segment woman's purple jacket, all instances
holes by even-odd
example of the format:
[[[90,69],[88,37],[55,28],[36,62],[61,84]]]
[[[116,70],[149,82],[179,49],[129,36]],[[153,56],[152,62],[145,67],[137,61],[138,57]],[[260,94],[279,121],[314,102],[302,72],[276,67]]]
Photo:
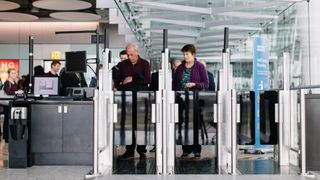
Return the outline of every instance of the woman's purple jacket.
[[[194,65],[192,68],[190,75],[190,82],[196,83],[196,86],[192,88],[190,88],[190,90],[195,91],[199,90],[208,89],[209,88],[209,84],[208,75],[207,71],[203,64],[202,64],[196,60],[195,59]],[[184,70],[185,70],[185,61],[183,61],[181,65],[179,65],[175,72],[173,79],[173,84],[172,86],[173,90],[177,91],[181,90],[181,82]]]

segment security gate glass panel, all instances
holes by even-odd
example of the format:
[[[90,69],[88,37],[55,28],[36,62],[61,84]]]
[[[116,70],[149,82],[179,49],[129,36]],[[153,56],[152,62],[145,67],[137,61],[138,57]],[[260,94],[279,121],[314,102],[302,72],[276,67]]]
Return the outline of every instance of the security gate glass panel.
[[[115,125],[114,134],[114,151],[113,174],[155,174],[156,169],[155,166],[155,125],[151,121],[151,115],[152,106],[155,102],[155,92],[138,92],[124,91],[122,92],[115,92],[114,99],[115,97],[115,103],[119,105],[117,110],[118,120]]]
[[[217,161],[216,148],[216,125],[213,120],[214,104],[216,104],[216,94],[213,92],[180,92],[176,92],[175,103],[179,105],[179,121],[176,125],[176,148],[175,174],[213,174],[217,173],[216,165]]]

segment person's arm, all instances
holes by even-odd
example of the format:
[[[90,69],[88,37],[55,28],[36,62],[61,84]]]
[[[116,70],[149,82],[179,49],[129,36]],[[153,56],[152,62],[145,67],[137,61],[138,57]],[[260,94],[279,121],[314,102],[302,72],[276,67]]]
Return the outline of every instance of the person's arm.
[[[199,89],[208,89],[209,87],[209,83],[208,74],[205,68],[202,64],[199,64],[199,68],[200,82],[196,83],[194,84],[196,84],[196,88]]]
[[[214,91],[215,90],[214,83],[214,79],[213,74],[208,72],[209,84],[209,89],[210,91]]]
[[[121,64],[118,64],[118,68],[117,73],[113,74],[116,76],[112,78],[114,79],[114,88],[117,90],[119,90],[121,85],[120,83],[122,82],[121,78],[122,76],[122,72],[123,68]]]
[[[15,95],[16,94],[14,90],[12,90],[11,86],[13,85],[8,81],[7,80],[4,84],[4,90],[7,95]]]
[[[178,72],[181,70],[178,68],[177,69],[174,73],[172,85],[172,89],[175,91],[181,90],[179,88],[178,76],[179,76]]]
[[[143,66],[143,69],[141,74],[138,74],[134,75],[133,79],[133,83],[134,82],[140,85],[147,85],[151,83],[151,71],[149,63],[146,62]]]

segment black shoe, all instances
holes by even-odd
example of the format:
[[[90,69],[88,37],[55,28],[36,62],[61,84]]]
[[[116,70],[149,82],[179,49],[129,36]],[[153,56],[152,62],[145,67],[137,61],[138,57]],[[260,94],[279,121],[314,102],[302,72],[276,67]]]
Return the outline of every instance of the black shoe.
[[[134,152],[132,152],[126,151],[123,155],[119,156],[118,159],[123,160],[133,159],[134,157]]]
[[[140,157],[140,160],[145,160],[147,158],[145,154],[146,153],[139,153]]]
[[[188,158],[189,154],[187,153],[183,153],[181,156],[181,158]]]
[[[201,156],[201,154],[199,153],[194,153],[194,157],[196,158],[200,158]]]
[[[148,152],[156,152],[156,148],[154,144],[153,149],[152,149]]]

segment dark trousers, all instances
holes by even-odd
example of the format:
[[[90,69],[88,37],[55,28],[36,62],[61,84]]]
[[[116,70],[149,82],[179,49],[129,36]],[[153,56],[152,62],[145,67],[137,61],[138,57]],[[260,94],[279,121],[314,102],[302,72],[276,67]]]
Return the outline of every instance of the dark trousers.
[[[193,119],[193,145],[183,145],[182,147],[183,153],[201,153],[201,146],[199,143],[199,136],[200,118],[199,98],[199,94],[196,90],[194,93],[193,91],[193,106],[194,110]],[[185,126],[188,127],[188,116],[186,116]],[[187,108],[186,106],[187,110],[189,107],[187,101]],[[188,97],[188,94],[186,94],[186,97]]]
[[[132,93],[132,127],[132,144],[126,146],[126,150],[131,153],[134,153],[135,148],[136,148],[138,153],[141,154],[143,154],[147,152],[146,149],[146,145],[137,145],[136,135],[137,127],[137,93],[138,92],[134,91]]]
[[[8,143],[9,135],[9,120],[10,110],[9,106],[4,106],[4,114],[5,118],[4,116],[3,131],[3,139],[4,139],[6,143]]]

